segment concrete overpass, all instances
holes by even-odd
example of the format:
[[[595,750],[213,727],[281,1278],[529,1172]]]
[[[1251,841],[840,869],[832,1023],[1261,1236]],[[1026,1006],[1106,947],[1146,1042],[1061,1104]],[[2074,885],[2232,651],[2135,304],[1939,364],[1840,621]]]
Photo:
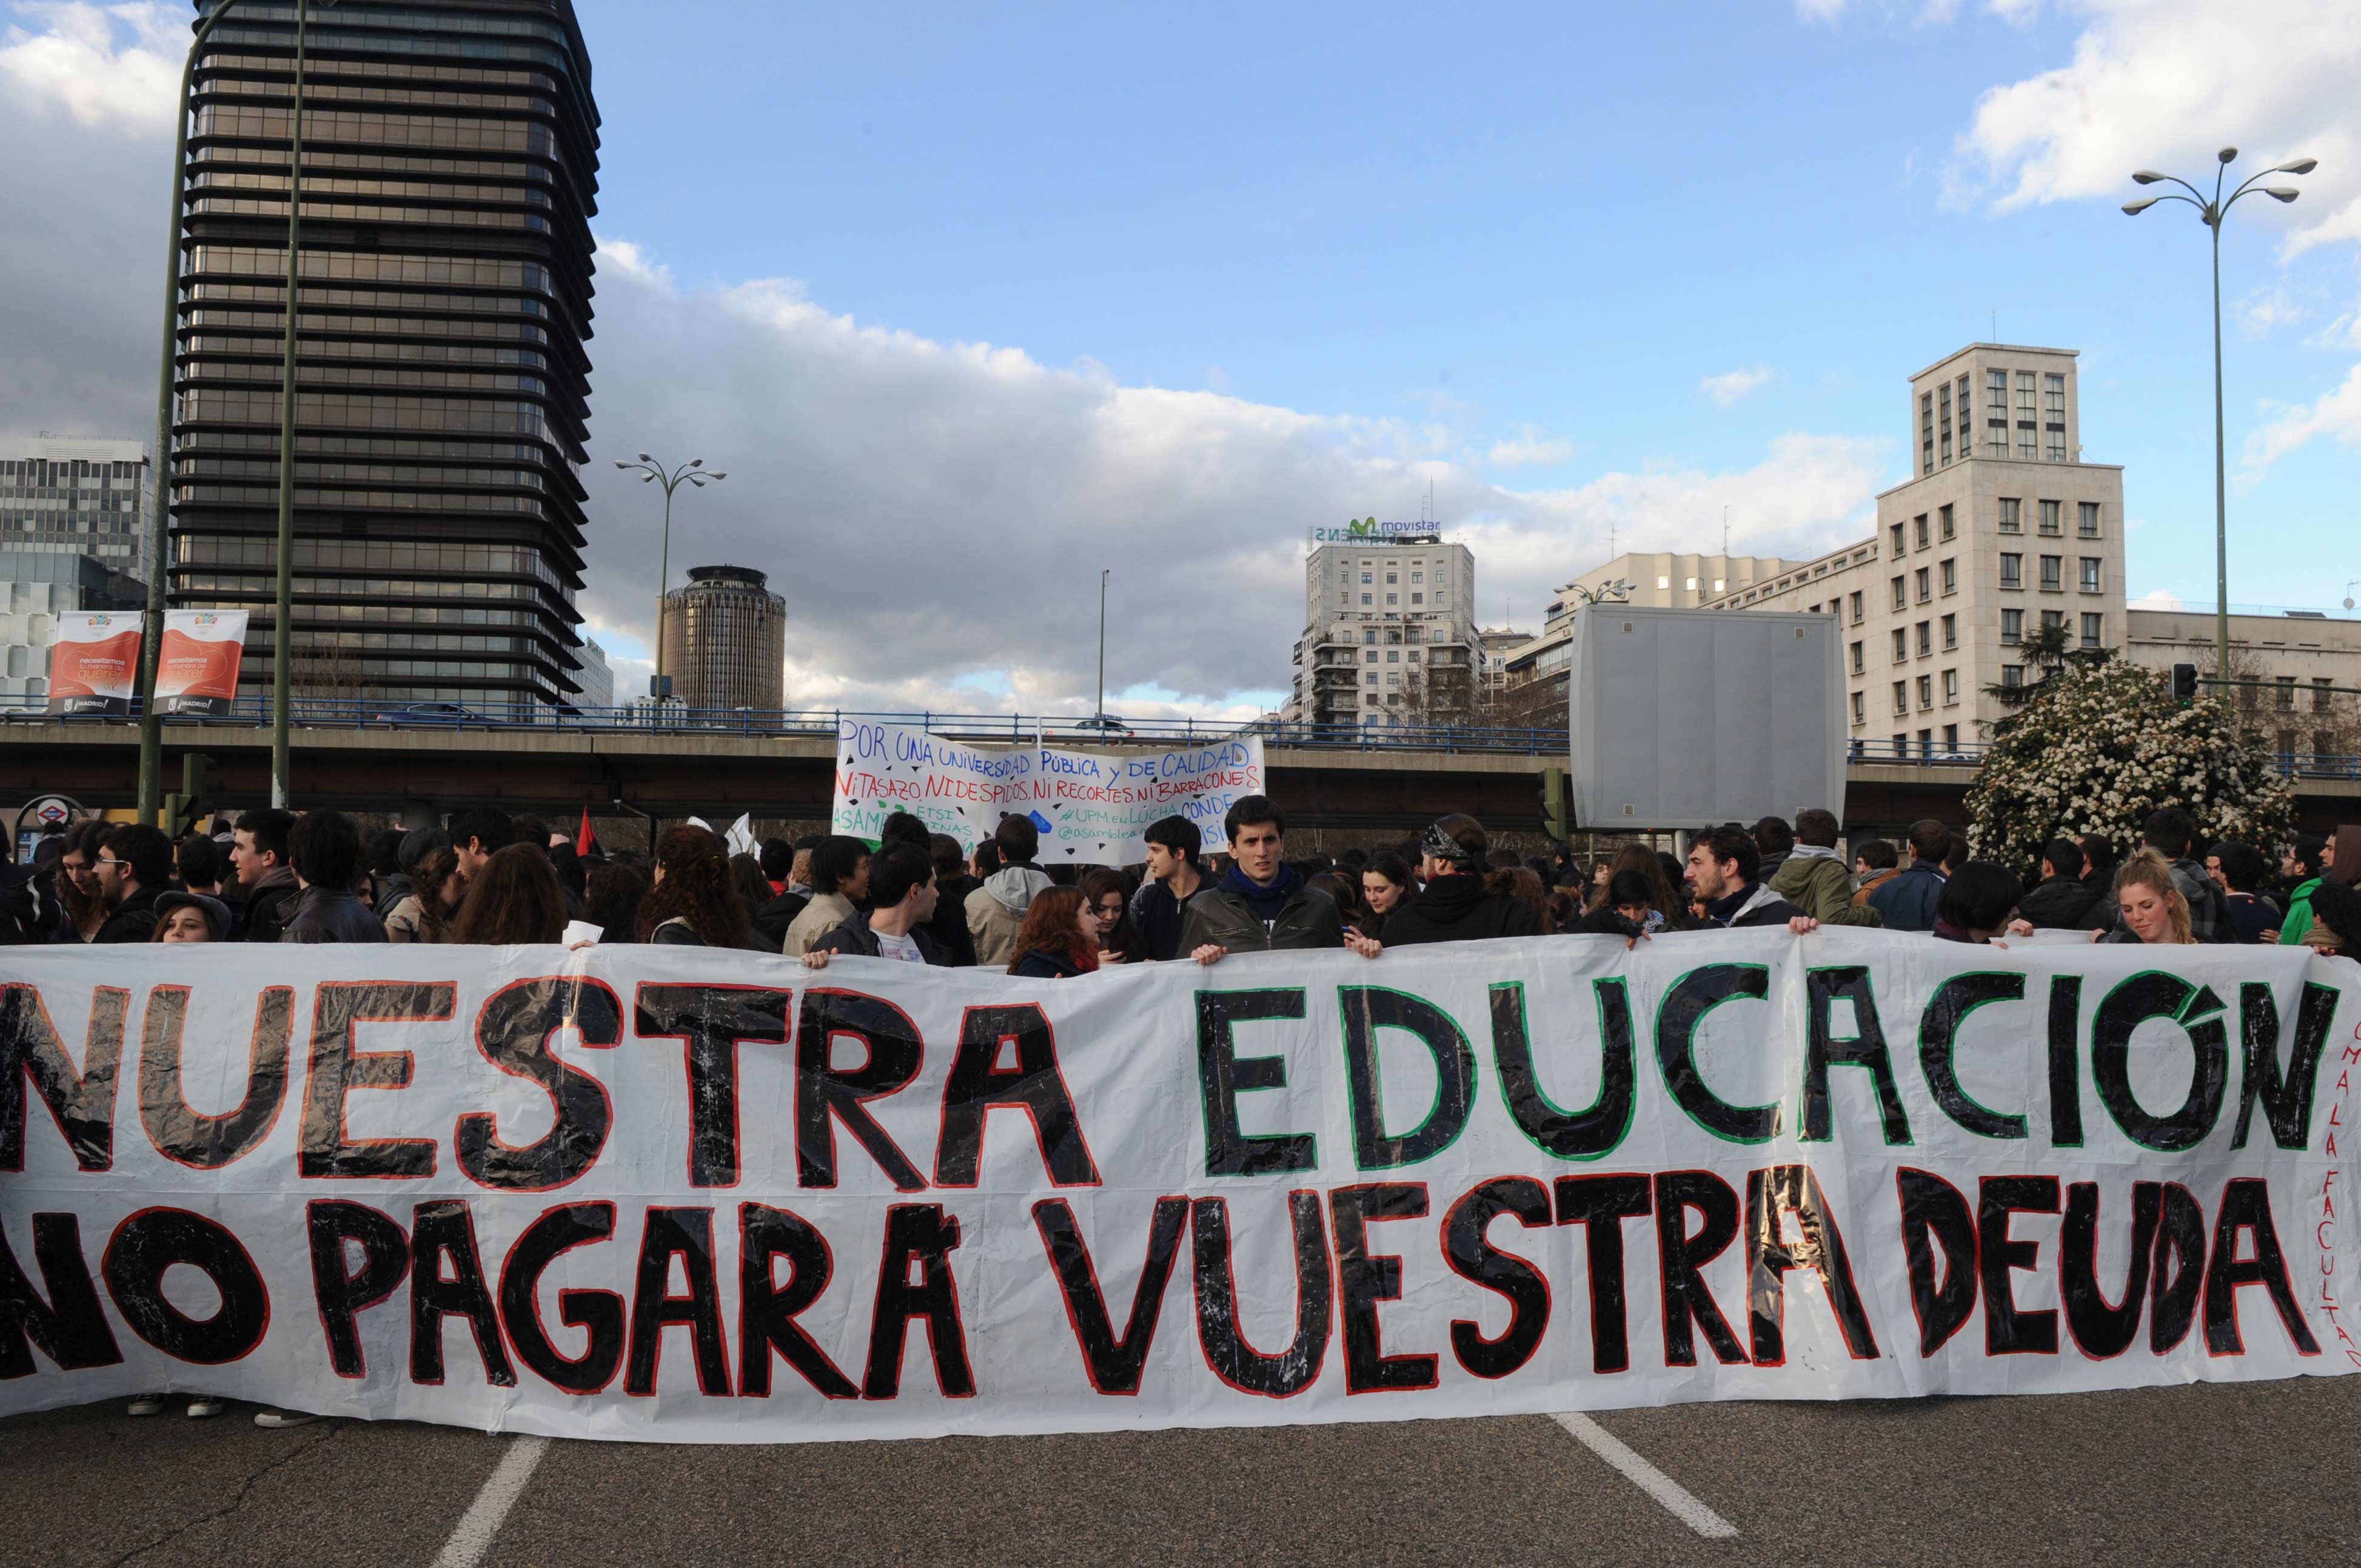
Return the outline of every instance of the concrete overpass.
[[[377,726],[299,728],[293,732],[293,792],[300,804],[365,811],[442,810],[479,803],[568,820],[577,816],[732,818],[742,812],[771,821],[823,824],[829,814],[835,750],[830,737],[704,734],[689,731],[486,729],[463,731]],[[1272,746],[1268,751],[1273,793],[1303,828],[1400,832],[1451,811],[1468,811],[1499,832],[1541,831],[1540,770],[1554,759],[1512,753]],[[137,734],[128,725],[19,719],[0,725],[0,808],[48,793],[66,794],[92,808],[129,807],[137,801]],[[1856,831],[1885,830],[1924,817],[1957,821],[1975,770],[1968,764],[1889,761],[1851,764],[1845,818]],[[244,808],[268,800],[270,735],[264,729],[172,723],[165,728],[167,788],[176,787],[183,753],[206,755],[213,801]],[[2309,778],[2299,780],[2300,811],[2308,829],[2361,818],[2361,781]]]

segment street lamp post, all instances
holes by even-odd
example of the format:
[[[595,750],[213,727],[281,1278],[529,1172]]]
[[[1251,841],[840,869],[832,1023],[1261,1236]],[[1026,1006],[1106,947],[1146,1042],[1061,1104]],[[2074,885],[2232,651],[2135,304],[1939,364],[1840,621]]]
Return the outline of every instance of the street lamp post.
[[[2224,404],[2221,317],[2220,241],[2223,222],[2230,207],[2246,195],[2260,192],[2284,203],[2295,201],[2301,193],[2296,188],[2257,186],[2257,181],[2279,173],[2304,175],[2318,168],[2316,159],[2303,158],[2267,169],[2247,179],[2224,200],[2223,193],[2227,166],[2236,159],[2237,148],[2224,147],[2217,155],[2216,186],[2212,199],[2189,181],[2145,169],[2131,176],[2141,186],[2163,182],[2180,186],[2187,195],[2169,193],[2137,200],[2124,206],[2125,214],[2136,216],[2161,202],[2182,202],[2197,209],[2212,235],[2213,340],[2216,443],[2217,641],[2216,682],[2224,700],[2228,700],[2230,674],[2227,582]]]
[[[674,492],[684,482],[698,489],[708,482],[726,479],[726,473],[705,471],[701,458],[696,458],[675,469],[668,469],[647,454],[642,452],[635,462],[615,461],[618,470],[641,473],[643,483],[658,483],[664,488],[664,504],[660,564],[659,603],[653,676],[651,682],[651,695],[660,705],[669,695],[664,670],[664,626],[668,584],[669,530]]]
[[[1106,606],[1108,582],[1112,569],[1103,569],[1099,600],[1098,696],[1093,717],[1104,725],[1106,716],[1104,709]]]
[[[166,608],[172,481],[171,438],[182,225],[186,197],[188,126],[195,70],[214,30],[238,1],[223,0],[200,18],[185,63],[179,98],[170,220],[150,522],[151,560],[137,687],[141,715],[137,808],[141,822],[156,822],[160,810],[162,718],[155,694]],[[292,515],[292,441],[297,324],[296,291],[300,223],[302,91],[306,62],[306,28],[311,4],[332,6],[337,0],[313,0],[297,6],[296,65],[291,95],[288,284],[283,331],[283,391],[280,436],[280,483],[274,651],[273,806],[284,810],[289,795],[288,682]]]
[[[1571,585],[1569,590],[1583,606],[1595,607],[1602,604],[1628,602],[1628,595],[1636,585],[1628,580],[1617,579],[1593,587],[1580,584]]]

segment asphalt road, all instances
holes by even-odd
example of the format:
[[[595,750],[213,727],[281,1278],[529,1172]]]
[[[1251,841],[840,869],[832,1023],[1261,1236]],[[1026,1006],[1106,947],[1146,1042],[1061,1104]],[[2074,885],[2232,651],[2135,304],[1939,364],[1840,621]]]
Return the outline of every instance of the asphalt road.
[[[1615,1412],[1594,1420],[1733,1534],[1707,1538],[1555,1420],[1533,1417],[1212,1431],[747,1447],[666,1447],[523,1440],[407,1424],[325,1421],[278,1432],[254,1427],[244,1406],[212,1422],[124,1419],[115,1404],[0,1421],[0,1563],[50,1565],[302,1564],[598,1568],[991,1561],[1016,1563],[2143,1563],[2205,1560],[2347,1566],[2361,1558],[2361,1377],[2037,1398],[1811,1404],[1730,1404]]]

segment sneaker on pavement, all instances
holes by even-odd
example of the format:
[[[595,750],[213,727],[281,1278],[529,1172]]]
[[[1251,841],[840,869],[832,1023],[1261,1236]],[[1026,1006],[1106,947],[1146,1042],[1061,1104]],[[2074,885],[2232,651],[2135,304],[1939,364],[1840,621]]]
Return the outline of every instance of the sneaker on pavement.
[[[314,1414],[274,1409],[267,1409],[258,1412],[254,1419],[256,1426],[274,1429],[298,1427],[313,1422],[322,1418]]]
[[[186,1411],[188,1419],[198,1420],[214,1418],[223,1413],[226,1404],[225,1399],[220,1398],[198,1397],[191,1399]]]
[[[165,1408],[163,1395],[143,1394],[133,1398],[126,1407],[126,1415],[132,1418],[151,1417],[160,1414]]]

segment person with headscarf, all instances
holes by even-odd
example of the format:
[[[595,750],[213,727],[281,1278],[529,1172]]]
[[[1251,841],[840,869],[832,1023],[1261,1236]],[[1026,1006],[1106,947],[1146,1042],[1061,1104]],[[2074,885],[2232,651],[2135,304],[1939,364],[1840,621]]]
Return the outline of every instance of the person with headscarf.
[[[1532,903],[1510,894],[1490,891],[1482,873],[1489,850],[1488,836],[1474,817],[1455,813],[1430,826],[1421,843],[1422,888],[1417,896],[1401,904],[1386,918],[1383,944],[1388,948],[1465,940],[1544,935],[1543,918]]]

